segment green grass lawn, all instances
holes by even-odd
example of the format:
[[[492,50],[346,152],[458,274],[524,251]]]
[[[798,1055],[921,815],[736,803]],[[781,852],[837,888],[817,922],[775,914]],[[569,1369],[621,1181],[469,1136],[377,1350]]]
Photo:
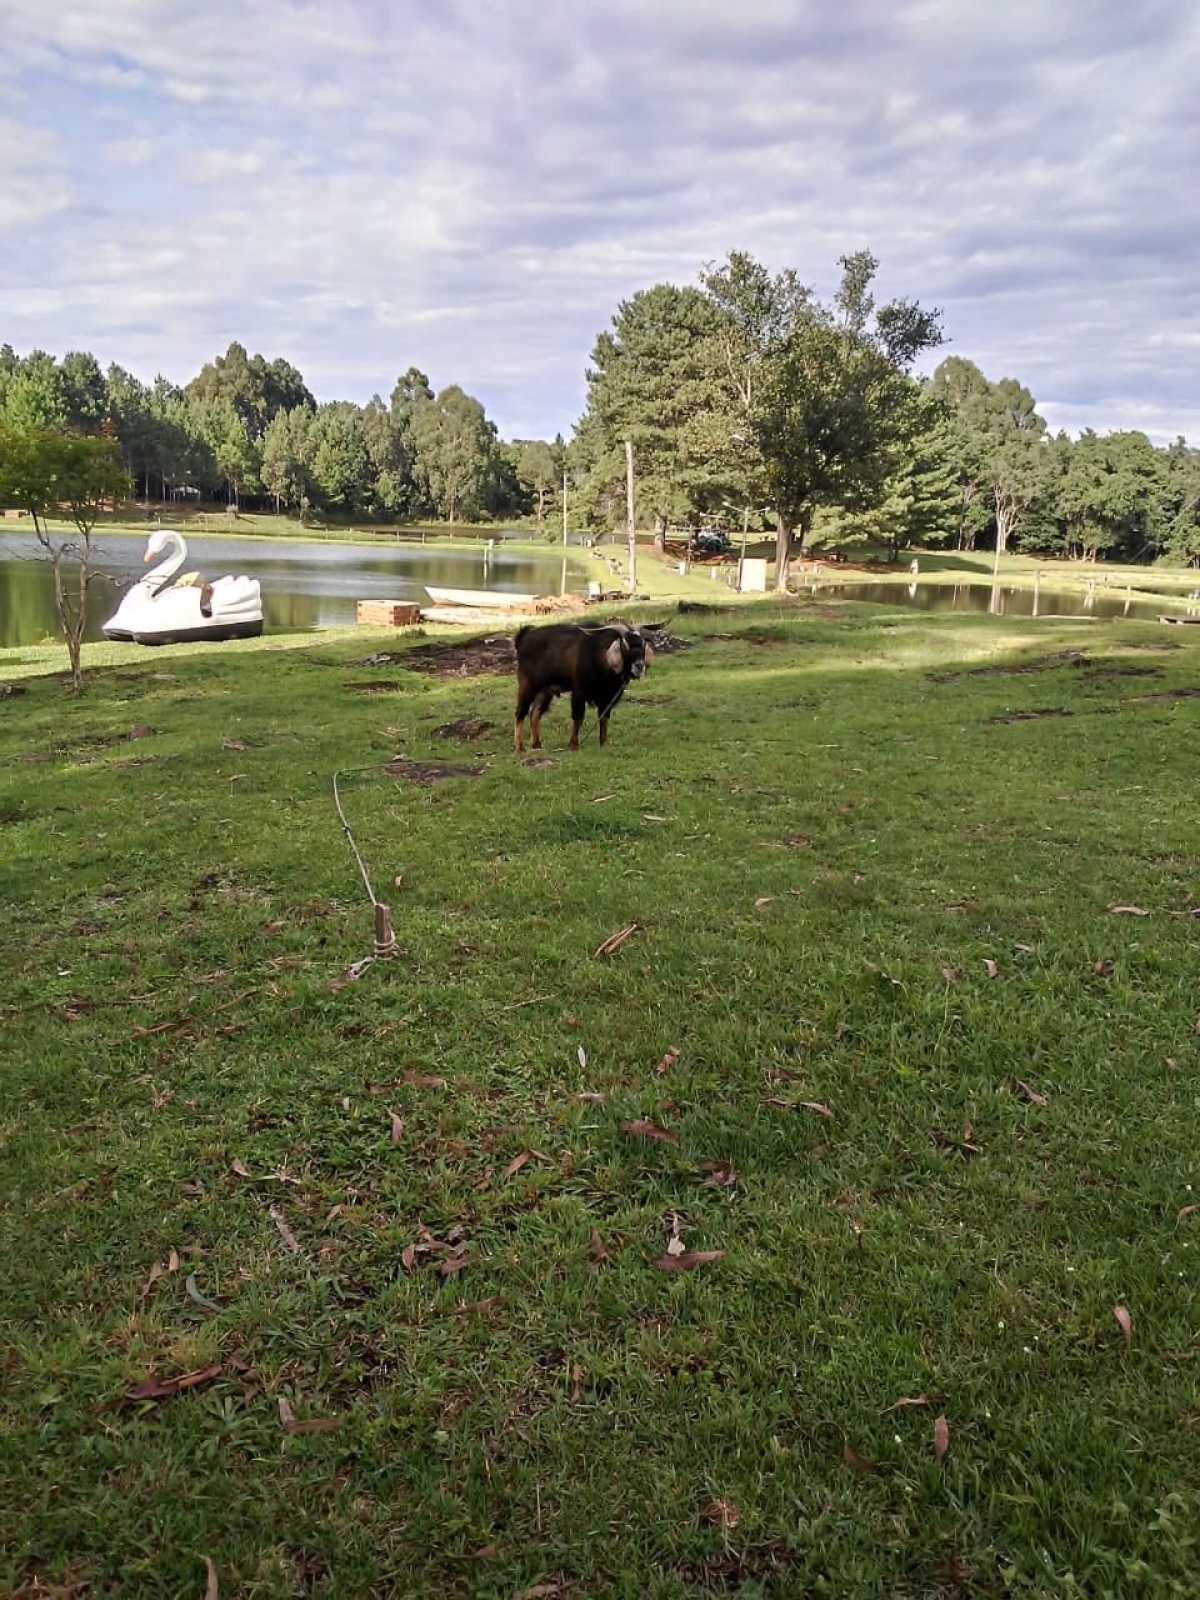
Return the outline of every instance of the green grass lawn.
[[[1200,643],[1187,628],[1018,621],[766,601],[671,620],[675,640],[614,714],[609,745],[568,755],[565,707],[547,717],[542,761],[511,753],[512,672],[402,654],[440,641],[366,633],[101,654],[78,702],[52,677],[25,676],[0,703],[0,880],[5,904],[0,1047],[0,1594],[30,1596],[418,1596],[1147,1597],[1200,1595],[1200,916],[1195,773]],[[402,947],[398,960],[357,966],[372,950],[372,908],[332,802],[331,775],[349,823]]]

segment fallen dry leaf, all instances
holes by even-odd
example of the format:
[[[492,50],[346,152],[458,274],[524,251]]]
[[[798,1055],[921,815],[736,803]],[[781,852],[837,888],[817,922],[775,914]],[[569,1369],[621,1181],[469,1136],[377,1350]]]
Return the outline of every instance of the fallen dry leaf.
[[[1036,1091],[1027,1083],[1023,1080],[1017,1080],[1017,1088],[1021,1098],[1040,1106],[1048,1106],[1048,1098]]]
[[[1181,1208],[1177,1214],[1177,1222],[1194,1213],[1200,1209],[1200,1204],[1189,1204]]]
[[[402,1082],[407,1085],[425,1088],[441,1088],[446,1086],[447,1080],[442,1077],[412,1072],[405,1072],[402,1077]]]
[[[592,1230],[589,1251],[589,1271],[595,1273],[603,1262],[610,1259],[601,1236],[598,1231]]]
[[[700,1514],[705,1521],[728,1530],[736,1528],[741,1519],[741,1513],[736,1503],[728,1499],[714,1499],[703,1507]]]
[[[221,1376],[225,1369],[224,1362],[216,1362],[208,1366],[179,1375],[173,1378],[163,1379],[153,1374],[140,1381],[124,1394],[124,1400],[135,1403],[144,1400],[164,1400]]]
[[[601,1092],[579,1092],[575,1097],[578,1102],[585,1104],[603,1103],[607,1096]]]
[[[953,969],[947,966],[943,966],[941,973],[943,979],[948,985],[957,982],[957,977]]]
[[[875,1472],[880,1470],[879,1464],[858,1455],[849,1445],[845,1445],[843,1451],[843,1462],[853,1470],[863,1472]]]
[[[935,1456],[940,1462],[945,1456],[949,1448],[950,1432],[948,1421],[943,1413],[935,1421],[933,1427],[933,1447]]]
[[[340,1426],[340,1419],[315,1419],[297,1420],[287,1399],[283,1396],[278,1397],[278,1407],[280,1420],[287,1434],[295,1436],[330,1431]]]
[[[720,1188],[731,1188],[737,1185],[738,1175],[730,1162],[724,1161],[706,1161],[701,1164],[701,1170],[705,1171],[710,1175],[703,1180],[703,1186],[710,1186]]]
[[[532,1152],[526,1149],[512,1159],[505,1170],[504,1177],[508,1178],[513,1176],[523,1168],[531,1158]]]
[[[1106,908],[1109,914],[1122,915],[1132,915],[1142,917],[1150,914],[1148,910],[1134,906],[1113,905]]]
[[[573,1388],[568,1400],[568,1404],[577,1404],[582,1394],[582,1381],[585,1375],[585,1368],[577,1361],[572,1364],[572,1378]]]
[[[252,1175],[239,1157],[232,1162],[232,1169],[234,1173],[241,1177],[248,1178]]]
[[[249,747],[244,741],[234,738],[224,738],[222,741],[222,748],[230,750],[242,752],[246,751]]]
[[[507,1296],[503,1294],[497,1294],[475,1302],[469,1303],[453,1308],[451,1314],[456,1315],[465,1315],[479,1313],[507,1302]]]
[[[922,1407],[933,1403],[930,1396],[923,1393],[917,1396],[909,1397],[903,1397],[882,1411],[880,1415],[885,1416],[898,1409],[909,1407]]]
[[[560,1600],[565,1594],[563,1586],[556,1582],[549,1582],[535,1585],[513,1593],[513,1600]],[[606,796],[601,799],[611,798],[611,796]]]
[[[679,1047],[671,1046],[667,1050],[659,1062],[656,1071],[658,1075],[665,1075],[674,1066],[680,1055]]]
[[[414,1268],[419,1246],[415,1243],[411,1243],[402,1250],[401,1256],[402,1264],[406,1270],[411,1272]]]
[[[299,1253],[300,1247],[285,1218],[280,1210],[273,1205],[269,1209],[269,1214],[285,1243],[293,1253]]]
[[[448,1277],[454,1275],[463,1270],[469,1261],[466,1244],[460,1244],[441,1262],[438,1270],[441,1277]]]
[[[151,1268],[144,1284],[139,1293],[139,1298],[144,1298],[149,1292],[154,1283],[167,1270],[159,1263],[155,1263]]]
[[[169,1272],[174,1273],[178,1271],[180,1264],[180,1258],[178,1253],[173,1247],[169,1254],[167,1268]]]
[[[989,978],[995,978],[998,974],[998,968],[996,962],[990,958],[984,958],[984,964]]]
[[[834,1114],[828,1106],[819,1102],[815,1102],[802,1101],[796,1103],[799,1107],[811,1110],[815,1113],[827,1118],[832,1118]]]
[[[755,907],[759,908],[774,901],[779,897],[773,896],[759,896],[754,903]]]
[[[592,959],[611,954],[632,936],[640,927],[639,923],[634,922],[612,934],[602,942],[592,954]]]
[[[620,1123],[621,1130],[641,1137],[666,1143],[678,1148],[681,1143],[678,1134],[662,1127],[647,1119],[639,1119]]]
[[[1115,1305],[1113,1309],[1113,1315],[1124,1336],[1127,1347],[1131,1344],[1132,1334],[1132,1320],[1128,1309],[1122,1305]]]
[[[405,1126],[404,1121],[393,1111],[389,1109],[390,1123],[390,1142],[393,1146],[398,1144],[403,1137]]]
[[[577,1047],[577,1059],[582,1070],[586,1070],[588,1059],[586,1050],[582,1044]]]
[[[685,1270],[724,1258],[726,1250],[687,1252],[677,1255],[666,1255],[655,1260],[653,1264],[658,1268],[664,1270]]]
[[[1092,969],[1093,975],[1105,977],[1111,976],[1114,970],[1113,962],[1107,960],[1098,960],[1093,965]]]
[[[219,1600],[219,1584],[217,1571],[214,1563],[210,1557],[204,1555],[203,1560],[206,1571],[206,1581],[205,1600]]]

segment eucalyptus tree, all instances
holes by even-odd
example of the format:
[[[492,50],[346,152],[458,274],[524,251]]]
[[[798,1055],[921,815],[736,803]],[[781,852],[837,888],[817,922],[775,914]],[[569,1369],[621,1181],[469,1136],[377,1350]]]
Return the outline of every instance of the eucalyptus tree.
[[[304,510],[310,498],[311,482],[309,470],[312,454],[310,441],[313,413],[307,406],[299,405],[288,411],[277,412],[268,425],[263,437],[260,473],[264,489],[273,498],[277,513],[283,508]]]
[[[496,428],[487,418],[482,404],[454,384],[442,390],[432,399],[415,398],[408,424],[415,449],[415,474],[428,500],[438,514],[451,523],[476,516],[485,506],[497,440]]]
[[[548,500],[552,500],[560,478],[559,461],[552,447],[544,441],[521,441],[518,445],[515,465],[516,479],[534,500],[537,520],[540,525],[544,520]]]
[[[360,429],[369,461],[370,483],[366,499],[373,514],[393,517],[401,514],[409,509],[415,497],[415,486],[413,482],[411,446],[407,443],[402,428],[389,408],[376,393],[359,414]]]
[[[250,442],[258,441],[275,415],[302,405],[315,410],[316,403],[298,370],[289,362],[279,359],[268,362],[260,353],[250,357],[242,344],[233,340],[224,354],[207,363],[189,383],[186,392],[192,398],[206,405],[229,404],[238,416]]]
[[[309,430],[309,470],[316,502],[327,509],[347,513],[361,511],[369,497],[370,481],[370,461],[360,422],[358,408],[346,402],[335,402],[318,407]]]
[[[1028,389],[1012,378],[990,382],[974,364],[956,356],[941,363],[930,381],[930,392],[949,406],[971,442],[959,457],[970,477],[972,497],[982,485],[994,525],[996,564],[1040,496],[1048,490],[1055,467],[1046,439],[1046,426]]]
[[[941,343],[940,314],[903,299],[877,307],[871,289],[878,263],[868,251],[841,257],[842,279],[831,306],[823,305],[790,269],[773,276],[747,253],[732,252],[723,266],[706,269],[701,279],[721,321],[714,343],[721,395],[717,413],[731,422],[754,458],[754,470],[776,515],[776,586],[786,588],[791,555],[805,540],[818,508],[834,506],[857,513],[879,507],[885,498],[893,455],[915,428],[916,404],[909,371],[919,355]]]

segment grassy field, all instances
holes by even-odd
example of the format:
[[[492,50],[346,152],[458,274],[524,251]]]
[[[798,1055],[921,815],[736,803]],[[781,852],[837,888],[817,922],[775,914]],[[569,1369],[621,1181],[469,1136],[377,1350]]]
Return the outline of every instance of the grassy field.
[[[0,1001],[0,1593],[18,1596],[611,1596],[1148,1597],[1200,1595],[1200,1068],[1195,747],[1200,645],[1188,628],[1008,621],[765,601],[670,618],[672,641],[614,714],[609,745],[568,756],[565,709],[549,716],[541,759],[511,754],[512,676],[504,646],[362,633],[108,656],[75,702],[55,677],[24,677],[0,703],[4,995]],[[372,907],[331,798],[336,770],[345,813],[377,894],[390,903],[401,954],[372,964]]]

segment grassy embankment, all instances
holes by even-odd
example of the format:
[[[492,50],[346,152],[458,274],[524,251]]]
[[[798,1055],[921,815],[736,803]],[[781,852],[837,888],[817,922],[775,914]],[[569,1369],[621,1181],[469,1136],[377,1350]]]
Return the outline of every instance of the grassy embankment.
[[[366,655],[430,643],[365,634],[127,655],[73,703],[53,678],[28,678],[0,722],[4,900],[0,1142],[0,1592],[173,1597],[203,1593],[209,1560],[223,1596],[479,1595],[1167,1596],[1199,1592],[1200,1146],[1194,733],[1198,646],[1189,629],[945,618],[767,602],[672,623],[689,648],[663,655],[614,715],[611,745],[567,757],[564,709],[547,718],[548,764],[522,764],[509,749],[510,675],[440,676]],[[370,763],[342,783],[347,816],[405,953],[349,976],[371,947],[370,906],[330,800],[331,773]],[[480,769],[426,785],[378,770],[395,754]],[[467,717],[495,724],[465,742],[440,729]]]

